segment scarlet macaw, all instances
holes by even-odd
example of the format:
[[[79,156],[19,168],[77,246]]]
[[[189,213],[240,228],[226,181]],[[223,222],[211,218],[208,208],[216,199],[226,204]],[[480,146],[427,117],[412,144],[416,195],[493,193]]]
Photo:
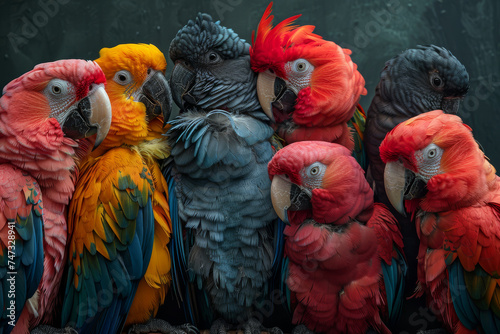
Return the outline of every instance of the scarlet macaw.
[[[418,295],[426,294],[429,306],[443,321],[448,331],[455,333],[498,333],[500,329],[500,288],[499,284],[500,260],[500,179],[472,136],[471,130],[458,116],[444,113],[439,109],[412,118],[401,123],[388,133],[380,147],[381,160],[386,163],[384,180],[387,194],[393,206],[401,212],[408,212],[414,220],[420,243],[418,258]]]
[[[409,118],[434,109],[441,109],[449,113],[457,113],[460,100],[466,95],[469,85],[469,76],[463,64],[449,51],[442,47],[431,45],[409,49],[387,61],[381,73],[381,77],[375,91],[375,95],[367,112],[366,130],[364,138],[368,162],[367,177],[374,190],[376,200],[388,206],[399,221],[402,234],[405,241],[405,253],[407,257],[409,269],[407,277],[407,296],[413,294],[417,275],[416,271],[419,240],[415,231],[408,217],[403,217],[393,208],[385,193],[383,172],[385,165],[380,158],[379,147],[386,134],[398,124]],[[409,312],[425,307],[425,300],[413,299],[404,304]],[[406,316],[402,316],[401,321],[411,318],[411,312]],[[428,323],[429,328],[439,324]],[[400,324],[405,328],[412,323]]]
[[[283,139],[285,144],[307,140],[319,140],[338,143],[353,151],[360,164],[364,164],[365,160],[362,140],[365,120],[364,112],[358,104],[361,95],[366,95],[365,81],[350,56],[352,51],[342,48],[333,42],[325,40],[320,36],[313,33],[315,27],[311,25],[294,26],[295,21],[300,15],[287,18],[272,28],[271,2],[260,20],[256,35],[253,35],[250,53],[252,69],[259,73],[257,84],[259,100],[265,112],[273,115],[274,127],[277,135]],[[347,124],[355,128],[355,138]]]
[[[293,295],[288,302],[295,305],[293,324],[303,323],[314,332],[339,333],[366,333],[368,327],[382,333],[390,333],[388,325],[397,320],[402,307],[406,265],[402,251],[403,241],[395,219],[384,205],[373,202],[373,193],[365,178],[361,167],[351,155],[348,149],[338,144],[319,141],[304,141],[290,144],[277,152],[269,164],[268,169],[272,184],[271,189],[273,205],[280,218],[289,224],[285,229],[285,254],[289,260],[286,282]]]

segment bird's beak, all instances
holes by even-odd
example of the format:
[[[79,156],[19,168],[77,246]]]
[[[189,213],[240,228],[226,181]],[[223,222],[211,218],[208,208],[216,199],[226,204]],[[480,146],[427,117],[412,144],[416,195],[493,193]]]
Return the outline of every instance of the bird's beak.
[[[277,175],[273,177],[271,188],[271,198],[274,210],[282,221],[289,225],[290,225],[288,218],[288,211],[296,211],[310,209],[311,207],[311,194],[298,186],[292,183],[282,175]]]
[[[169,84],[162,72],[152,70],[146,79],[138,93],[138,95],[135,100],[143,103],[146,107],[146,112],[147,122],[162,114],[165,123],[167,122],[170,116],[172,109],[172,96]]]
[[[404,201],[424,197],[427,192],[426,182],[420,178],[416,176],[414,172],[408,169],[406,169],[401,161],[394,161],[386,164],[384,172],[384,185],[388,199],[396,210],[403,215],[406,215],[404,205]]]
[[[191,88],[194,83],[195,79],[195,73],[190,69],[181,61],[177,61],[174,66],[170,79],[170,86],[172,93],[173,100],[180,109],[184,111],[184,99],[188,97],[186,94]]]
[[[97,133],[94,149],[104,140],[110,128],[112,116],[110,101],[103,84],[93,86],[92,90],[86,97],[75,103],[75,107],[70,110],[62,125],[62,129],[66,136],[75,139],[85,138]]]
[[[271,120],[273,122],[280,123],[290,118],[293,112],[297,96],[295,92],[288,87],[285,81],[269,71],[259,73],[257,81],[257,92],[259,101],[264,112]]]

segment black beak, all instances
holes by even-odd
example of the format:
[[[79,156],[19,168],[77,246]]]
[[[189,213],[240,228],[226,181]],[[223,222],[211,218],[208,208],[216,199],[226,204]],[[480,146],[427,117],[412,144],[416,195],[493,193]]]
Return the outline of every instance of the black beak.
[[[185,99],[189,99],[189,95],[186,95],[189,91],[193,85],[195,80],[195,72],[190,69],[181,61],[177,61],[174,66],[170,80],[170,85],[172,92],[173,100],[181,110],[185,110],[184,101]]]
[[[298,186],[290,182],[290,180],[285,178],[281,175],[274,175],[271,185],[271,198],[274,210],[283,222],[289,225],[287,211],[298,211],[312,208],[311,199],[311,194],[302,189]]]
[[[163,117],[165,124],[168,120],[172,109],[172,96],[168,82],[163,74],[159,71],[155,71],[155,73],[149,77],[143,85],[140,93],[139,94],[138,101],[143,103],[146,107],[146,115],[148,122],[161,114]]]
[[[441,108],[445,113],[452,114],[457,114],[459,109],[460,103],[462,99],[462,97],[455,97],[453,98],[444,98],[441,103]]]
[[[290,194],[290,203],[291,203],[288,209],[290,211],[298,211],[310,209],[312,208],[311,199],[310,194],[309,194],[304,191],[298,186],[294,184],[292,184]]]
[[[405,187],[403,197],[404,200],[409,200],[417,198],[422,198],[427,194],[428,190],[425,181],[420,178],[417,178],[414,172],[410,170],[406,169],[405,174]]]
[[[274,93],[276,97],[275,101],[271,103],[273,111],[273,118],[276,123],[281,123],[291,118],[294,111],[294,107],[296,102],[297,96],[291,89],[289,89],[285,81],[281,78],[277,77],[274,83]]]

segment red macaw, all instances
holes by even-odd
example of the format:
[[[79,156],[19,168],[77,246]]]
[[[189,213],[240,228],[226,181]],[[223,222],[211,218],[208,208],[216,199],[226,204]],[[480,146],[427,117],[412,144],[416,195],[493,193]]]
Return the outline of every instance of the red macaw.
[[[170,113],[171,97],[169,86],[164,76],[166,61],[163,54],[153,45],[139,44],[123,44],[115,47],[102,49],[96,62],[102,67],[107,79],[106,90],[110,98],[113,114],[110,131],[100,147],[92,152],[81,164],[80,177],[69,210],[69,228],[71,232],[71,240],[69,245],[70,263],[62,316],[62,325],[69,324],[83,332],[102,333],[118,333],[125,324],[146,321],[153,317],[164,299],[170,280],[170,258],[167,246],[170,236],[170,222],[166,197],[166,183],[154,159],[167,157],[169,149],[160,133],[163,122],[154,120],[161,112],[167,119]]]
[[[386,163],[384,181],[388,197],[395,208],[401,212],[408,211],[414,219],[420,242],[418,258],[418,279],[417,296],[426,293],[430,308],[439,316],[451,333],[500,333],[500,179],[472,136],[471,129],[457,116],[436,110],[419,115],[401,123],[388,134],[380,146],[381,159]]]
[[[272,27],[271,3],[267,8],[258,26],[257,33],[253,35],[250,53],[252,69],[259,73],[257,84],[258,95],[262,107],[266,113],[273,114],[276,132],[287,144],[298,141],[309,140],[320,140],[342,144],[352,151],[354,147],[353,134],[347,125],[356,113],[356,123],[357,145],[362,145],[362,132],[365,118],[364,113],[358,103],[361,95],[366,95],[365,81],[350,56],[352,51],[342,48],[333,42],[324,40],[321,36],[313,33],[315,27],[311,25],[299,26],[292,25],[300,15],[291,17]]]
[[[288,276],[286,282],[294,297],[296,305],[292,323],[302,323],[315,332],[338,333],[365,333],[370,327],[379,332],[390,333],[387,324],[397,319],[402,306],[406,266],[402,251],[403,241],[395,219],[385,205],[373,203],[373,193],[364,176],[363,170],[346,148],[338,144],[318,141],[305,141],[291,144],[278,151],[269,164],[268,169],[272,182],[271,189],[273,205],[280,218],[289,224],[285,229],[285,253],[289,260]]]
[[[67,238],[66,208],[73,193],[76,174],[76,158],[84,154],[88,144],[79,147],[79,139],[97,134],[92,140],[96,147],[107,134],[111,120],[111,105],[104,89],[105,75],[96,63],[82,60],[61,60],[37,65],[34,69],[9,83],[4,89],[0,104],[0,307],[2,311],[0,321],[0,333],[27,333],[38,324],[53,321],[66,255],[65,250]],[[10,277],[16,277],[13,284],[7,283]]]

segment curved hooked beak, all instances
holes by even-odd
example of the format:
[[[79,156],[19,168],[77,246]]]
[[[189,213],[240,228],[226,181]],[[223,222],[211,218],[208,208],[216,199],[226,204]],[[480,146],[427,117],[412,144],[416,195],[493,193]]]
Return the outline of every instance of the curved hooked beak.
[[[195,72],[190,69],[181,61],[176,61],[170,79],[170,86],[172,93],[173,100],[180,109],[184,111],[184,99],[189,97],[186,94],[191,88],[193,86],[195,79]]]
[[[162,72],[153,70],[152,69],[142,86],[138,91],[137,96],[134,97],[135,100],[143,103],[146,107],[146,118],[148,122],[155,118],[161,114],[163,116],[164,124],[168,122],[172,109],[172,96],[169,84]]]
[[[463,98],[463,96],[459,97],[446,97],[442,100],[441,104],[441,108],[445,113],[452,114],[457,114],[459,109],[460,103],[460,102]]]
[[[409,200],[417,198],[422,198],[427,192],[426,182],[420,178],[416,176],[414,172],[408,169],[406,169],[401,161],[394,161],[386,164],[384,172],[384,184],[386,193],[389,200],[395,209],[404,216],[406,215],[404,204],[404,200]]]
[[[104,140],[110,128],[112,115],[110,101],[103,84],[100,84],[93,87],[95,87],[86,97],[75,103],[61,125],[63,132],[69,137],[75,139],[85,138],[97,133],[94,149]]]
[[[309,209],[312,207],[311,200],[312,195],[311,192],[296,185],[291,182],[282,175],[274,175],[271,186],[271,198],[274,210],[282,221],[289,225],[290,225],[287,212],[290,211],[297,211]]]
[[[262,72],[258,75],[257,84],[257,93],[259,101],[264,112],[271,120],[273,122],[280,123],[292,117],[297,96],[295,92],[289,88],[284,80],[278,77],[273,73],[266,71],[267,72]]]

